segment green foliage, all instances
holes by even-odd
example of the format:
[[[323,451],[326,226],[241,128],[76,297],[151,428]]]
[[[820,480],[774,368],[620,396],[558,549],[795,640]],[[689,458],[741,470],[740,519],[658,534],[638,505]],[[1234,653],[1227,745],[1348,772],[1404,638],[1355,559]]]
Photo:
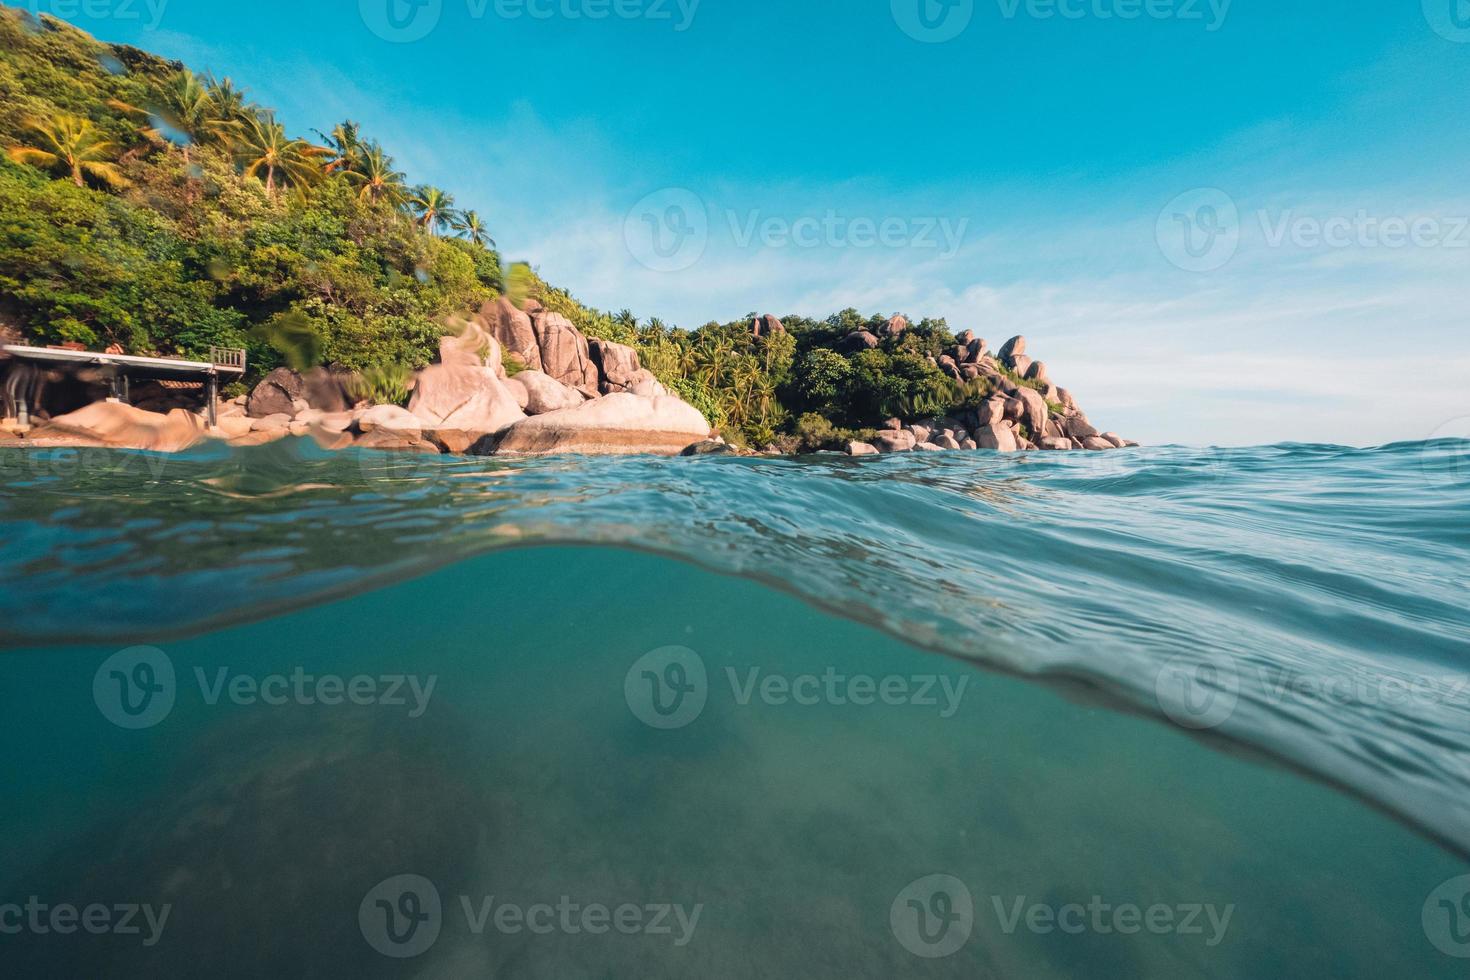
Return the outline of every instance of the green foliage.
[[[889,417],[922,418],[977,404],[990,389],[984,381],[956,384],[934,362],[957,342],[944,320],[919,320],[897,337],[883,336],[889,316],[846,309],[821,321],[788,314],[784,331],[755,338],[748,317],[689,330],[588,307],[523,263],[503,267],[486,222],[473,211],[460,211],[448,190],[412,186],[385,149],[348,120],[319,135],[322,146],[292,135],[229,81],[192,75],[185,67],[128,47],[103,44],[51,17],[37,30],[16,10],[0,7],[0,166],[0,319],[36,342],[76,341],[95,349],[117,343],[130,353],[205,356],[210,346],[247,347],[253,378],[283,363],[303,370],[319,362],[358,372],[365,398],[402,404],[414,370],[432,361],[446,323],[503,294],[521,309],[532,301],[567,318],[587,336],[632,346],[644,367],[736,444],[831,448],[871,434],[862,428]],[[882,337],[879,348],[850,353],[843,340],[860,329]],[[1043,388],[1006,372],[1018,384]]]
[[[193,76],[181,66],[130,48],[105,45],[51,17],[39,31],[12,8],[0,8],[0,182],[0,316],[37,342],[75,341],[97,349],[117,342],[131,353],[200,356],[212,345],[248,348],[253,376],[285,362],[299,367],[322,362],[360,370],[386,365],[424,366],[433,358],[445,318],[477,308],[504,288],[502,269],[482,220],[465,222],[466,240],[425,233],[455,227],[460,217],[443,192],[429,198],[432,213],[412,212],[391,158],[348,122],[336,127],[323,148],[286,133],[269,111],[249,104],[231,82]]]
[[[408,363],[397,361],[372,365],[352,376],[351,394],[359,400],[368,400],[375,404],[405,405],[409,399],[415,368]]]

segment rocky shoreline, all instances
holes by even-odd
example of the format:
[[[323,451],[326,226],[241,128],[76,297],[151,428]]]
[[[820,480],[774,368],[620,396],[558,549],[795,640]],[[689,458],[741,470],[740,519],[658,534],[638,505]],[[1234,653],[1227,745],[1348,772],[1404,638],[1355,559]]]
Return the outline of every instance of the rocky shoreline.
[[[256,446],[291,437],[308,437],[324,448],[477,455],[627,454],[688,455],[735,452],[698,410],[667,389],[642,364],[633,347],[584,336],[567,318],[530,300],[522,310],[503,297],[484,306],[475,317],[452,324],[456,332],[441,339],[439,361],[413,376],[407,406],[369,403],[354,396],[353,377],[320,367],[301,374],[286,367],[273,370],[250,393],[219,404],[214,427],[185,407],[153,412],[115,401],[101,401],[21,430],[11,422],[0,433],[0,446],[94,446],[179,453],[210,438],[236,446]],[[1044,363],[1029,358],[1024,337],[1015,337],[994,354],[968,331],[934,364],[961,386],[971,385],[989,393],[973,408],[942,418],[887,419],[868,440],[847,442],[845,450],[851,456],[944,451],[1104,451],[1138,445],[1092,426],[1069,392],[1051,383]],[[845,345],[858,350],[878,345],[878,336],[862,330],[846,338]],[[780,320],[768,315],[754,319],[752,331],[783,331]],[[897,336],[908,327],[903,317],[894,317],[883,330]]]

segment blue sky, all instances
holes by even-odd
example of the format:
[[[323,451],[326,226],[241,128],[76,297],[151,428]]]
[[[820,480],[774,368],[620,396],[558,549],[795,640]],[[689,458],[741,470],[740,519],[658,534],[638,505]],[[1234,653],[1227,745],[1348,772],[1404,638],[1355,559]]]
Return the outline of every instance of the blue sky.
[[[821,316],[842,308],[941,316],[998,344],[1018,332],[1101,425],[1147,441],[1232,445],[1294,440],[1366,445],[1470,432],[1470,0],[802,0],[350,0],[308,5],[274,0],[228,5],[209,0],[40,0],[32,4],[110,40],[132,43],[235,79],[300,133],[354,117],[419,181],[437,183],[486,216],[506,257],[526,260],[591,304],[691,327],[755,310]]]

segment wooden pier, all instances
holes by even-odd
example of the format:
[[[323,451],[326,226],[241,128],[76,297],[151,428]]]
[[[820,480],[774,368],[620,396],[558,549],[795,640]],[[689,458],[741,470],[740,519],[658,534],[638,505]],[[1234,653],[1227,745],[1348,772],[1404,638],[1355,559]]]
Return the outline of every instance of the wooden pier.
[[[112,398],[128,403],[131,379],[196,382],[202,383],[205,391],[207,417],[211,427],[216,426],[219,379],[223,376],[234,378],[243,377],[246,367],[246,353],[243,349],[211,348],[209,361],[193,361],[173,358],[137,356],[24,345],[2,345],[0,349],[0,361],[4,354],[17,361],[60,369],[98,368],[112,383]],[[16,375],[7,380],[4,394],[6,401],[14,404],[17,418],[23,426],[28,423],[29,406],[27,394],[19,390]]]

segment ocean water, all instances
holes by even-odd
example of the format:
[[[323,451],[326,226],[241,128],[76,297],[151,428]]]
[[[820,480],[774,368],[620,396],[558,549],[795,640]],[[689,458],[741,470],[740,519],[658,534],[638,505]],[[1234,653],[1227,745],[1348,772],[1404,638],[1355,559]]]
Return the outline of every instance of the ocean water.
[[[0,451],[0,732],[5,790],[0,829],[0,976],[774,977],[1464,977],[1470,951],[1470,443],[1443,442],[1358,450],[1319,446],[1004,456],[964,452],[880,458],[475,460],[324,453],[296,444],[168,457],[99,451]]]

